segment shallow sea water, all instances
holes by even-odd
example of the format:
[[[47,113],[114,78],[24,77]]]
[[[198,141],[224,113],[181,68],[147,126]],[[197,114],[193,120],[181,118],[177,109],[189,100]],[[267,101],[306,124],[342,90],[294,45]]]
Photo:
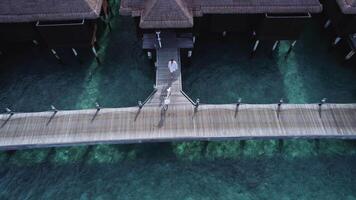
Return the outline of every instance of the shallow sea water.
[[[273,199],[296,200],[305,199],[356,200],[356,142],[337,140],[250,140],[246,141],[158,143],[122,145],[101,145],[10,151],[0,151],[0,199],[101,199],[177,199],[181,200],[236,199],[246,200]],[[283,42],[271,59],[266,48],[261,48],[253,60],[248,59],[250,44],[244,39],[237,40],[229,38],[224,41],[202,38],[198,41],[191,64],[184,64],[183,73],[184,89],[189,95],[206,103],[233,103],[241,96],[245,102],[256,103],[273,103],[282,98],[294,103],[307,103],[316,102],[325,97],[334,102],[356,102],[356,71],[354,67],[340,65],[339,53],[327,51],[328,38],[320,33],[318,28],[308,28],[296,48],[286,60],[284,56],[289,44]],[[133,19],[116,16],[112,23],[113,31],[101,39],[99,54],[104,64],[98,65],[85,51],[81,51],[84,63],[80,66],[67,50],[59,51],[67,65],[59,65],[48,52],[35,47],[16,52],[16,56],[8,54],[0,63],[0,107],[10,107],[17,111],[44,111],[52,104],[59,109],[79,109],[93,107],[96,100],[105,107],[119,107],[135,105],[137,101],[145,98],[151,92],[154,81],[154,68],[141,50],[139,41],[135,36]]]

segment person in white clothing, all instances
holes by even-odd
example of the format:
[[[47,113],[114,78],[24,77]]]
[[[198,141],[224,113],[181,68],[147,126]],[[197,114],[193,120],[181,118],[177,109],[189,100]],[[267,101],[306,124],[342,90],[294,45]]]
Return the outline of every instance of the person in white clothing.
[[[174,73],[177,69],[178,71],[178,66],[177,62],[173,59],[171,59],[168,63],[168,67],[171,74],[171,78],[173,78]]]

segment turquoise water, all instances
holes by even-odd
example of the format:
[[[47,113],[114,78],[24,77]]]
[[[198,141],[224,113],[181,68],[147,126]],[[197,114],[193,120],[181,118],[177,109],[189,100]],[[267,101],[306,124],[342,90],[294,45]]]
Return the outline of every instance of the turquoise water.
[[[277,141],[266,141],[246,141],[243,145],[239,142],[217,142],[169,143],[130,145],[104,145],[64,148],[28,150],[12,152],[2,152],[0,156],[1,160],[0,175],[0,199],[198,199],[240,199],[244,200],[261,199],[344,199],[351,200],[356,199],[356,142],[325,140],[317,141],[294,140],[284,141],[283,146]]]
[[[11,151],[0,151],[0,199],[168,199],[198,200],[203,199],[239,199],[243,200],[276,199],[305,199],[356,200],[356,142],[337,140],[249,140],[247,141],[156,143],[129,145],[103,145]],[[282,43],[271,59],[267,52],[267,48],[261,48],[253,60],[248,59],[249,45],[244,38],[221,41],[212,38],[208,41],[200,37],[190,64],[185,64],[183,70],[184,90],[194,98],[199,97],[203,103],[231,103],[242,97],[245,102],[258,103],[268,103],[275,102],[282,98],[295,103],[315,102],[326,96],[332,102],[356,102],[356,71],[353,66],[340,64],[340,53],[327,51],[328,36],[321,34],[319,29],[311,26],[303,36],[301,41],[289,57],[285,59],[287,43]],[[59,109],[78,109],[94,107],[94,102],[98,101],[103,107],[119,107],[136,105],[137,100],[142,100],[151,92],[154,81],[154,68],[141,49],[139,40],[135,36],[133,19],[116,16],[112,22],[113,32],[105,33],[101,40],[99,53],[103,64],[99,66],[85,50],[80,51],[84,63],[80,65],[68,50],[58,50],[66,65],[59,65],[47,50],[36,47],[13,51],[0,60],[0,107],[9,107],[17,111],[38,111],[47,110],[52,103]]]

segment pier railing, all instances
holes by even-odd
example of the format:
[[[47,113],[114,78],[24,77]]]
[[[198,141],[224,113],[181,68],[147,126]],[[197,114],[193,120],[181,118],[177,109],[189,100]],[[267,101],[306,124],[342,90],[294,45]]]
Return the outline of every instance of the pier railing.
[[[198,107],[200,103],[200,101],[198,98],[195,103],[183,90],[180,90],[181,93],[193,106]]]
[[[152,92],[150,94],[144,101],[145,102],[138,101],[138,105],[140,109],[154,96],[157,91],[157,87],[155,85],[154,88]]]

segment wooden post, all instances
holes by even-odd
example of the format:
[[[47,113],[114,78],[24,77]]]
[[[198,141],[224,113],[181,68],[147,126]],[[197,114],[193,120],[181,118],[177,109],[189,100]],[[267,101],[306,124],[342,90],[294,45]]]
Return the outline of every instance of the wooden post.
[[[96,101],[95,106],[98,112],[99,111],[101,110],[101,107],[99,103],[97,102]]]
[[[57,53],[54,49],[51,49],[51,51],[52,53],[59,62],[61,64],[63,64],[63,62]]]
[[[278,102],[277,113],[277,114],[278,119],[281,111],[281,107],[284,102],[283,99],[280,99],[279,104]]]
[[[323,98],[318,105],[319,107],[319,115],[321,118],[322,105],[324,105],[325,104],[327,99],[325,98]]]
[[[152,59],[152,52],[151,51],[147,51],[147,55],[150,60]]]
[[[352,58],[355,53],[355,50],[351,50],[345,57],[345,61],[346,61]]]
[[[95,102],[96,111],[91,121],[94,121],[96,117],[101,109],[101,107],[98,102]]]
[[[143,105],[141,101],[138,101],[138,106],[140,110],[143,106]]]
[[[5,108],[6,113],[10,115],[10,116],[14,115],[14,113],[11,109],[7,108]]]
[[[82,62],[79,56],[78,55],[78,51],[77,53],[76,49],[72,48],[71,50],[72,50],[74,56],[78,59],[79,63],[83,63]]]
[[[195,107],[198,108],[200,104],[200,100],[201,99],[197,98],[195,103]]]
[[[238,109],[242,102],[242,98],[239,98],[237,104],[236,105],[237,109]]]
[[[98,56],[98,54],[94,46],[92,46],[92,51],[94,54],[97,61],[100,66],[101,62]]]
[[[188,55],[188,58],[190,58],[192,57],[192,50],[189,50],[188,53],[187,57]]]
[[[254,56],[256,51],[257,51],[258,46],[260,42],[259,40],[256,40],[254,44],[254,45],[253,49],[251,53],[251,57],[253,57]]]
[[[37,40],[32,40],[32,43],[36,46],[40,45],[39,44]]]
[[[342,38],[338,36],[334,39],[333,44],[332,46],[336,46],[341,40]]]
[[[236,118],[239,110],[240,104],[241,106],[242,98],[239,98],[237,104],[236,105],[235,116],[234,117]]]
[[[277,47],[279,43],[279,40],[277,40],[276,42],[275,40],[273,47],[272,46],[272,51],[276,51],[275,50]]]
[[[297,42],[297,40],[294,40],[291,44],[287,52],[287,56],[290,54]]]
[[[55,113],[59,112],[58,111],[52,104],[51,106],[51,110]]]
[[[331,25],[331,21],[328,19],[324,25],[324,29],[326,29]]]
[[[226,37],[227,33],[227,31],[223,31],[222,34],[223,37]]]

